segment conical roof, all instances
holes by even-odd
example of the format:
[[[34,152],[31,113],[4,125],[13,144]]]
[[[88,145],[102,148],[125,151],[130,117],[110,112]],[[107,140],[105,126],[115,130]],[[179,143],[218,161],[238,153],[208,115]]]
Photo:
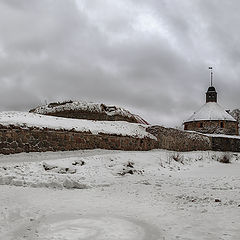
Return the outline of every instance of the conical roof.
[[[232,121],[236,121],[233,117],[224,110],[218,103],[214,102],[208,102],[205,104],[196,112],[188,119],[185,122],[199,121],[204,120],[223,120]]]

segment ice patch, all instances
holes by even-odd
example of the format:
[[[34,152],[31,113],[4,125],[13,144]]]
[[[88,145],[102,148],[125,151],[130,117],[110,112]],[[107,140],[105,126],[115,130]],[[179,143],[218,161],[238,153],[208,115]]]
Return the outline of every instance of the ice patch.
[[[87,217],[83,217],[75,219],[70,219],[58,220],[47,221],[47,224],[43,223],[38,229],[39,238],[46,240],[60,240],[58,239],[71,240],[87,239],[96,240],[156,240],[160,238],[159,234],[153,227],[148,225],[149,224],[139,222],[131,219],[117,217],[101,216],[91,216]]]

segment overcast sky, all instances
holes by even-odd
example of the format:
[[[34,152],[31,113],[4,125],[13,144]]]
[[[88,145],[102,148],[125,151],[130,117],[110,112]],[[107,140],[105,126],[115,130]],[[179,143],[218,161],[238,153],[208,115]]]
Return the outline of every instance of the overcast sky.
[[[79,0],[0,0],[0,110],[28,110],[45,102],[73,99],[116,105],[120,106],[140,115],[151,123],[174,127],[186,119],[205,102],[205,93],[209,85],[209,75],[208,66],[212,66],[215,72],[214,83],[219,95],[219,103],[227,109],[240,108],[240,27],[240,1],[234,0]]]

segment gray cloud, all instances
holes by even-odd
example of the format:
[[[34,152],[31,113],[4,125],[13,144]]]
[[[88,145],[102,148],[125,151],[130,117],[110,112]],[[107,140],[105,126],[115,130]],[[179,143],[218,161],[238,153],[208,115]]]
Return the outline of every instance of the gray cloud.
[[[194,111],[204,103],[206,91],[209,83],[208,66],[212,65],[215,69],[215,85],[219,93],[219,102],[225,107],[230,109],[240,107],[238,90],[240,83],[238,77],[240,73],[239,61],[240,57],[239,44],[240,40],[238,26],[240,19],[239,11],[240,5],[237,1],[198,0],[194,1],[186,0],[181,1],[151,0],[147,1],[139,0],[124,1],[104,0],[30,0],[2,0],[0,4],[0,85],[0,110],[26,110],[47,101],[71,99],[101,102],[122,106],[146,118],[149,122],[170,126],[178,125]]]

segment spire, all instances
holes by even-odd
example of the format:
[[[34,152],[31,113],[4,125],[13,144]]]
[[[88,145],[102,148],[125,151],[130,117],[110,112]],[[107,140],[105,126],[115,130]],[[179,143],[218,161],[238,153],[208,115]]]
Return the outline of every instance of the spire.
[[[214,86],[213,85],[213,68],[211,67],[209,67],[210,73],[210,87]]]
[[[214,87],[213,86],[213,68],[211,67],[209,67],[210,73],[210,87],[209,87],[207,92],[206,93],[206,103],[211,102],[217,102],[217,93]]]

